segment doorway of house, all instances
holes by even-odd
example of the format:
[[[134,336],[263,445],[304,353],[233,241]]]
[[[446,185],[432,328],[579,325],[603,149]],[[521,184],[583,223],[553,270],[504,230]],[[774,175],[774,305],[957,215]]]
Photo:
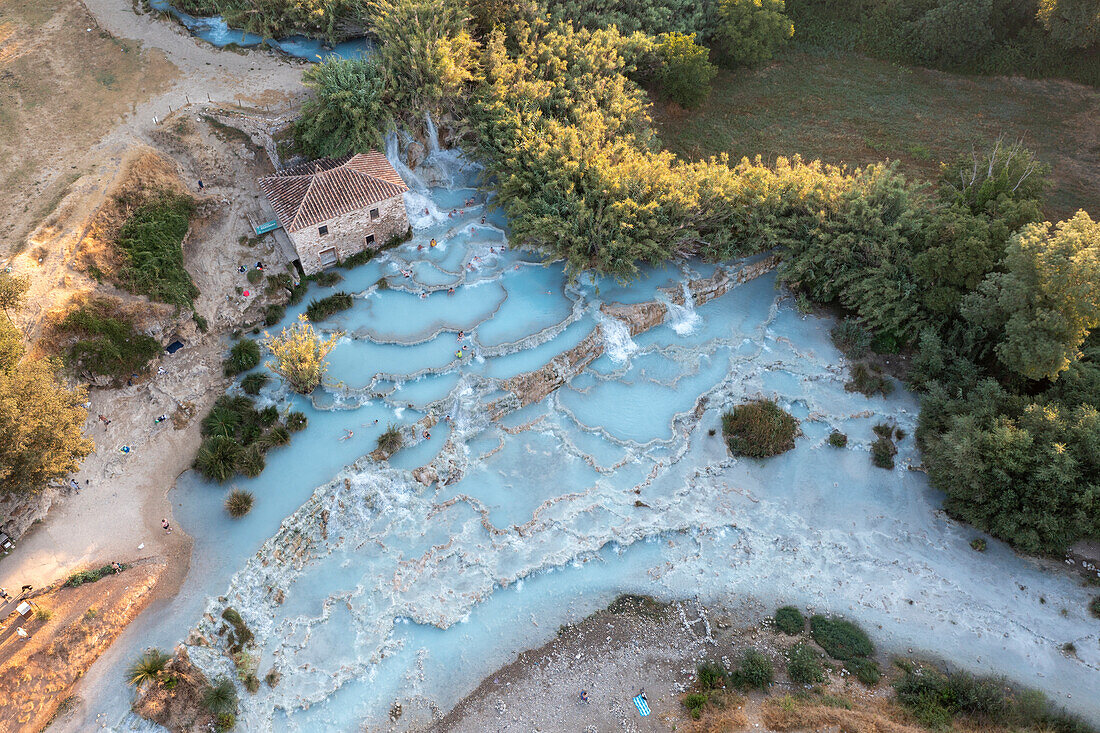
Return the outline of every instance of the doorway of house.
[[[337,264],[337,253],[335,248],[328,248],[320,252],[320,260],[322,268],[327,268]]]

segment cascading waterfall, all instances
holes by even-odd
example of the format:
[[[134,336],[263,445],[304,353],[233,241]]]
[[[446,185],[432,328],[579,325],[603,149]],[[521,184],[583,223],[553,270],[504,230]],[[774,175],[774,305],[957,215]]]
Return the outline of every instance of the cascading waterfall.
[[[365,293],[383,276],[394,282],[325,323],[350,333],[330,354],[327,380],[310,401],[271,385],[264,395],[308,414],[309,424],[288,446],[270,451],[265,473],[235,482],[257,495],[256,508],[243,521],[224,517],[221,492],[188,473],[173,494],[180,524],[195,536],[194,575],[173,603],[115,655],[124,665],[150,643],[169,648],[194,628],[212,643],[190,645],[192,660],[210,676],[238,677],[225,646],[220,613],[230,604],[254,631],[260,677],[273,669],[283,677],[277,686],[240,694],[242,730],[352,730],[383,725],[399,730],[427,725],[498,666],[623,592],[724,601],[734,592],[773,605],[793,603],[844,614],[864,624],[886,651],[912,646],[974,671],[1007,673],[1095,714],[1100,649],[1094,623],[1085,615],[1088,593],[1073,581],[1020,558],[993,539],[982,555],[968,547],[975,532],[942,517],[942,496],[928,488],[912,438],[899,443],[896,470],[874,469],[868,456],[877,422],[890,422],[913,434],[918,404],[903,390],[872,399],[848,391],[827,320],[801,316],[776,292],[774,275],[747,282],[697,309],[686,288],[684,306],[668,305],[667,325],[632,337],[625,322],[602,314],[593,280],[569,285],[561,263],[540,266],[504,243],[504,220],[481,226],[483,198],[473,203],[472,170],[455,151],[433,151],[428,160],[453,165],[456,190],[432,188],[400,159],[399,137],[386,138],[386,154],[413,190],[406,199],[415,229],[413,241],[346,272],[338,288]],[[708,436],[727,406],[758,395],[774,398],[802,422],[795,450],[769,461],[732,459],[720,438]],[[504,380],[531,373],[582,343],[599,327],[606,354],[545,399],[492,421],[486,406],[504,394]],[[687,285],[681,276],[657,269],[627,287],[606,285],[601,297],[643,303]],[[415,438],[382,465],[365,459],[391,422]],[[850,436],[847,450],[826,446],[833,429]],[[122,690],[120,669],[113,668],[101,683]],[[394,702],[404,706],[399,722],[387,723]],[[1078,655],[1066,657],[1058,646],[1073,639]],[[430,428],[408,429],[428,416],[437,420]],[[122,719],[129,698],[110,711]],[[459,212],[436,219],[423,210]],[[310,297],[334,291],[313,284]],[[993,575],[1013,578],[1013,583],[989,583]],[[85,699],[122,698],[90,692]]]
[[[637,345],[632,339],[628,328],[626,324],[597,310],[596,315],[605,344],[605,353],[615,362],[625,362],[637,349]]]
[[[687,336],[693,333],[700,321],[700,318],[695,309],[694,299],[687,282],[683,282],[682,289],[684,304],[680,305],[676,303],[670,298],[662,294],[658,298],[666,305],[667,311],[666,320],[671,328],[680,336]]]
[[[429,154],[440,153],[440,147],[437,129],[429,110],[425,112],[426,130],[428,138]]]

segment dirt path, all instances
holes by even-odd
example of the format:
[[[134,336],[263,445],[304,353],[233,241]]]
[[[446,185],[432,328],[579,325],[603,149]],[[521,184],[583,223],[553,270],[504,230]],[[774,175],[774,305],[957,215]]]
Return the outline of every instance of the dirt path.
[[[172,518],[166,494],[179,474],[188,468],[199,442],[197,420],[155,423],[156,417],[187,405],[200,417],[226,385],[221,372],[223,333],[241,323],[243,311],[253,302],[234,292],[245,281],[236,264],[262,259],[270,261],[270,249],[246,249],[237,239],[248,231],[246,216],[254,207],[254,178],[267,164],[252,146],[217,132],[198,117],[207,99],[225,104],[287,106],[300,92],[301,65],[269,52],[241,54],[216,49],[189,36],[176,24],[134,13],[129,0],[88,0],[85,21],[122,42],[137,40],[179,71],[166,90],[134,103],[120,124],[80,153],[76,168],[92,172],[72,184],[55,210],[56,215],[33,232],[21,254],[9,260],[16,273],[31,276],[31,297],[20,324],[27,333],[36,333],[50,308],[70,293],[95,286],[72,267],[71,256],[87,222],[136,147],[148,145],[171,154],[186,184],[197,195],[196,179],[204,178],[202,214],[184,248],[188,266],[202,294],[195,305],[211,325],[211,333],[188,343],[187,348],[153,366],[151,379],[117,390],[94,390],[90,396],[88,432],[97,445],[75,476],[81,490],[68,493],[0,564],[0,586],[17,589],[27,583],[39,588],[78,569],[140,554],[165,557],[169,562],[157,593],[174,592],[186,573],[191,541],[179,530],[167,535],[160,527],[161,517]],[[44,167],[39,177],[45,185],[62,174],[63,166]],[[42,143],[29,133],[17,142],[26,153]],[[15,191],[34,201],[38,188]]]
[[[165,565],[158,562],[142,562],[118,575],[110,574],[100,580],[73,588],[60,587],[30,599],[37,612],[25,618],[14,612],[0,620],[0,731],[42,730],[65,699],[83,672],[113,641],[150,601]],[[25,640],[19,637],[18,628],[29,634]]]

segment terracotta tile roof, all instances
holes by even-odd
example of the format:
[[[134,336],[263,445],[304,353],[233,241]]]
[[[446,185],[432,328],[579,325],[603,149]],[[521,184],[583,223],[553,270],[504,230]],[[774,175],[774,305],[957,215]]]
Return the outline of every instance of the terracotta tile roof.
[[[259,184],[270,202],[280,223],[286,231],[292,232],[371,205],[401,194],[409,189],[383,154],[375,151],[364,154],[357,154],[340,158],[325,158],[285,169],[272,176],[259,179]]]

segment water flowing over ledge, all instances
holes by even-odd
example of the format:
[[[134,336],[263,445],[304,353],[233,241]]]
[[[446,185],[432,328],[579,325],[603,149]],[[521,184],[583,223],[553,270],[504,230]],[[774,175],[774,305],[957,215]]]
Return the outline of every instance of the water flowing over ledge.
[[[829,321],[799,314],[776,286],[771,256],[720,268],[694,263],[650,271],[629,286],[597,278],[569,285],[560,264],[540,264],[506,246],[507,224],[472,185],[478,171],[454,151],[437,151],[424,165],[440,188],[413,178],[406,202],[416,229],[412,242],[346,274],[339,288],[357,294],[354,307],[323,324],[349,333],[333,351],[327,383],[307,402],[271,384],[262,399],[308,411],[311,425],[256,478],[241,483],[257,495],[257,515],[235,526],[209,519],[221,496],[192,477],[180,482],[181,524],[196,525],[196,547],[222,544],[195,563],[211,570],[184,590],[193,596],[156,624],[196,624],[187,642],[190,657],[207,675],[236,677],[220,613],[234,607],[254,632],[259,676],[276,669],[282,681],[242,695],[241,726],[249,730],[350,730],[387,721],[392,702],[404,706],[397,727],[421,728],[471,690],[483,674],[623,592],[719,600],[749,597],[844,613],[867,626],[880,644],[943,655],[970,669],[1006,673],[1094,717],[1100,703],[1088,696],[1100,679],[1097,631],[1083,611],[1087,593],[1068,579],[993,542],[981,556],[967,546],[976,532],[947,520],[921,471],[912,438],[902,441],[896,470],[872,468],[869,453],[875,423],[890,422],[913,434],[918,403],[902,390],[874,399],[845,391],[846,367],[828,337]],[[793,451],[765,462],[731,458],[716,431],[723,408],[761,395],[775,399],[801,421],[803,434]],[[374,439],[392,422],[404,432],[404,448],[388,457],[375,451]],[[850,435],[847,450],[827,446],[833,429]],[[1081,651],[1073,659],[1058,651],[1069,640]],[[391,137],[391,158],[401,157],[397,136]]]

